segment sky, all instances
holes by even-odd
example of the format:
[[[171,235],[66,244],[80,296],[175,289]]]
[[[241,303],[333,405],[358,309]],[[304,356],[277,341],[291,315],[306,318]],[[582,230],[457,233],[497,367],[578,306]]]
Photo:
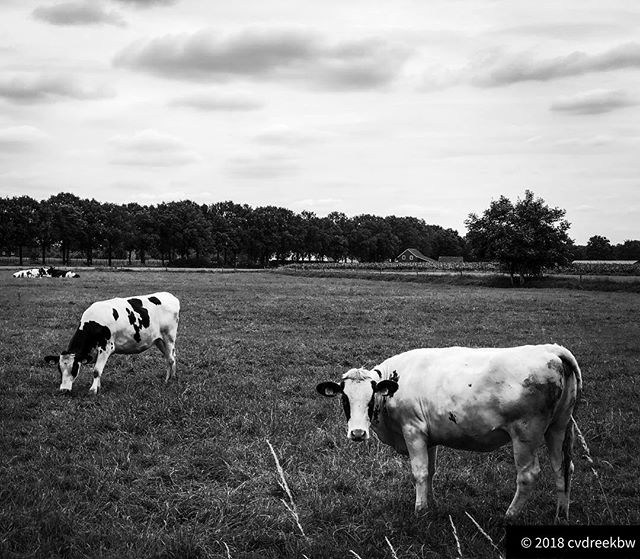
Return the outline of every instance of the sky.
[[[0,196],[28,195],[40,200],[63,191],[104,202],[153,204],[188,199],[204,204],[229,200],[252,206],[275,205],[301,212],[414,216],[466,235],[465,220],[471,212],[480,214],[503,194],[515,202],[528,189],[551,206],[565,208],[571,236],[579,245],[600,234],[615,244],[640,237],[640,6],[636,0],[351,0],[232,0],[0,0]]]

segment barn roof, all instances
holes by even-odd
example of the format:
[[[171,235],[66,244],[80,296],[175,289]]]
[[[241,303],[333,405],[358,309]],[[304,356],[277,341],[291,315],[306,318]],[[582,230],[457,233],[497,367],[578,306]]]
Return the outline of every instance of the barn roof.
[[[427,262],[437,262],[433,259],[428,257],[421,253],[418,249],[414,248],[408,248],[398,255],[396,260],[400,259],[402,255],[409,254],[413,256],[417,259]]]
[[[640,261],[636,260],[574,260],[571,264],[583,264],[587,265],[600,264],[607,264],[628,265],[635,265],[640,264]]]

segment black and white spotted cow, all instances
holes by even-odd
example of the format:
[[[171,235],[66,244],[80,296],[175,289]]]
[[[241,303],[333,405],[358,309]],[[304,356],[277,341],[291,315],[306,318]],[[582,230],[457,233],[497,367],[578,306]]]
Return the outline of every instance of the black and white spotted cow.
[[[74,381],[78,374],[81,363],[94,363],[94,380],[89,392],[96,394],[100,388],[101,375],[111,353],[128,354],[139,354],[154,345],[162,352],[167,362],[166,383],[176,372],[175,345],[179,320],[180,302],[175,296],[167,292],[160,292],[147,295],[112,299],[93,303],[82,315],[80,323],[67,348],[61,355],[50,355],[45,357],[46,363],[57,362],[61,377],[60,391],[70,392]]]
[[[30,278],[51,277],[51,273],[52,267],[43,267],[39,268],[36,268],[18,271],[13,273],[13,277],[19,278],[23,278],[25,277]]]
[[[354,441],[368,440],[371,426],[381,441],[409,457],[416,490],[415,512],[421,512],[433,498],[432,480],[436,470],[437,447],[441,445],[462,450],[490,451],[512,442],[517,475],[516,493],[506,512],[507,519],[519,514],[530,495],[540,470],[537,451],[546,442],[555,478],[557,493],[556,521],[561,516],[568,519],[570,486],[573,469],[571,454],[573,439],[573,410],[580,396],[582,383],[580,369],[572,353],[562,346],[550,344],[503,348],[469,348],[459,347],[418,349],[399,354],[386,360],[372,370],[353,369],[344,374],[340,383],[322,382],[316,388],[324,396],[341,395],[347,422],[347,437]]]
[[[78,278],[81,276],[77,273],[69,270],[63,270],[54,268],[50,268],[49,273],[51,277],[56,278],[60,277],[63,278]]]
[[[33,278],[47,277],[60,278],[58,277],[67,278],[76,278],[80,277],[78,273],[68,270],[63,270],[52,267],[42,267],[40,268],[36,268],[15,272],[12,277],[20,278],[24,277]]]

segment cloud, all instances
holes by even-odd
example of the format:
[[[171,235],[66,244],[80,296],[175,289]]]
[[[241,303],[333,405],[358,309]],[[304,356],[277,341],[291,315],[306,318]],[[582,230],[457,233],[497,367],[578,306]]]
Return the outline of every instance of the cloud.
[[[169,102],[169,106],[184,107],[205,111],[246,111],[257,110],[263,108],[264,104],[255,97],[246,93],[228,93],[211,92],[207,93],[199,93],[176,98]]]
[[[32,126],[22,125],[0,129],[0,152],[13,152],[28,151],[34,149],[44,140],[48,137],[44,132],[37,128]]]
[[[40,20],[55,25],[75,25],[106,24],[120,26],[124,26],[125,22],[121,15],[112,10],[108,10],[94,0],[88,1],[82,2],[69,2],[37,7],[32,13],[33,17]]]
[[[578,115],[588,115],[605,113],[631,106],[639,104],[630,98],[626,93],[620,90],[597,89],[566,97],[560,98],[553,102],[551,106],[551,110],[557,112],[563,112]]]
[[[169,35],[131,44],[115,56],[114,64],[172,79],[220,82],[238,78],[305,82],[309,86],[343,90],[376,88],[388,85],[396,78],[408,56],[408,49],[380,40],[364,40],[330,43],[316,34],[297,28],[266,28],[251,27],[230,35],[223,36],[211,30],[203,30],[190,34]]]
[[[228,174],[238,177],[256,179],[273,178],[277,178],[294,174],[298,172],[298,165],[296,159],[288,155],[281,153],[257,153],[259,154],[239,155],[229,158],[226,163],[226,170]]]
[[[336,208],[344,207],[344,200],[340,198],[319,198],[321,199],[310,198],[306,199],[296,200],[291,203],[291,206],[295,209],[306,210],[323,213],[325,214],[330,212]]]
[[[115,0],[123,4],[130,5],[136,7],[141,7],[145,8],[147,7],[162,6],[166,6],[175,4],[179,0]]]
[[[0,96],[12,102],[21,103],[55,102],[66,99],[89,100],[113,97],[116,93],[109,87],[92,86],[79,82],[72,76],[56,74],[42,74],[24,73],[0,77]]]
[[[526,81],[546,81],[591,73],[630,68],[640,68],[640,43],[628,43],[608,50],[598,54],[589,54],[579,51],[575,51],[569,54],[553,58],[539,59],[534,58],[530,53],[522,53],[517,55],[505,57],[498,53],[486,53],[472,64],[470,69],[472,74],[471,80],[476,86],[489,87],[499,86]]]
[[[109,142],[113,150],[112,163],[124,165],[162,167],[179,166],[199,161],[201,157],[181,139],[152,129],[146,129],[135,133],[130,136],[119,135],[111,138]]]
[[[293,147],[305,145],[319,140],[328,134],[317,130],[309,129],[301,129],[295,128],[282,124],[279,125],[274,125],[264,129],[253,136],[253,140],[263,145],[288,146]]]

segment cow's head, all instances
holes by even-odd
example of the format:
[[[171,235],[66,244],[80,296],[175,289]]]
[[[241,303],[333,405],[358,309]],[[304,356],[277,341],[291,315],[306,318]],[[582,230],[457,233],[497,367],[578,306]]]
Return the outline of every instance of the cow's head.
[[[79,372],[81,363],[86,363],[90,361],[90,357],[88,356],[81,358],[75,354],[66,352],[59,355],[49,355],[44,358],[47,363],[57,362],[60,375],[60,385],[59,390],[62,392],[70,393],[72,389],[72,385]]]
[[[398,388],[398,383],[393,380],[381,380],[377,373],[362,369],[352,369],[344,374],[340,384],[330,381],[317,384],[317,390],[322,396],[331,397],[341,394],[343,407],[347,421],[347,438],[354,441],[364,441],[370,437],[370,426],[376,404],[376,397],[392,396]]]

